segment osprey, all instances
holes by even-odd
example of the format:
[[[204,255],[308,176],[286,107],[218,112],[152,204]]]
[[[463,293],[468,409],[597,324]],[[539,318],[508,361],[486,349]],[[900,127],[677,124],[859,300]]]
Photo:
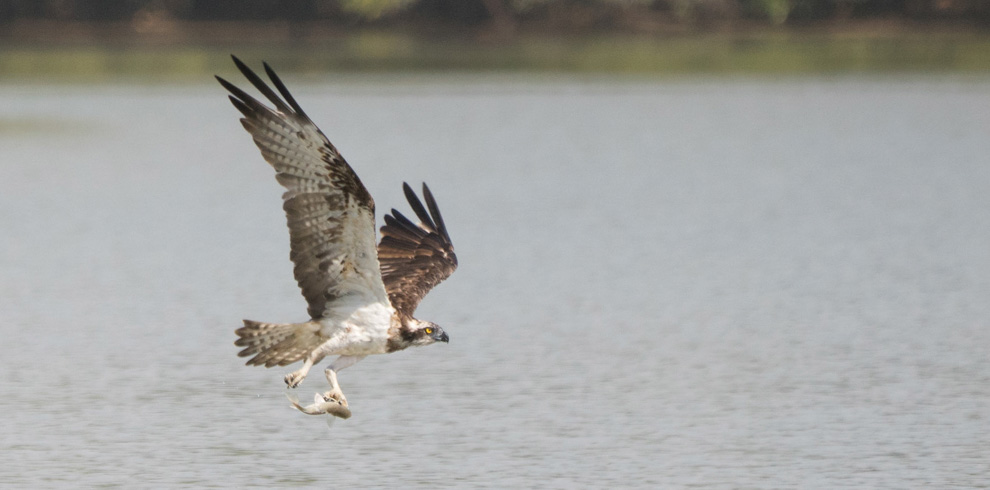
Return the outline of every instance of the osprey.
[[[426,207],[408,184],[403,184],[404,193],[420,223],[414,223],[395,209],[385,215],[381,241],[375,246],[375,202],[351,167],[297,103],[267,62],[263,67],[281,97],[237,57],[232,60],[248,80],[275,106],[273,110],[217,75],[216,79],[230,92],[229,100],[245,116],[240,121],[275,171],[277,180],[286,190],[282,197],[289,230],[294,276],[308,304],[309,321],[301,323],[265,323],[247,320],[236,331],[240,357],[252,356],[246,365],[283,366],[302,360],[302,367],[283,378],[289,388],[296,388],[313,366],[327,356],[338,356],[324,372],[332,389],[322,395],[323,406],[305,409],[294,402],[295,407],[307,413],[331,413],[345,418],[351,414],[337,379],[337,372],[372,354],[383,354],[449,340],[441,326],[412,316],[423,297],[457,268],[456,255],[435,199],[424,182],[422,192]]]

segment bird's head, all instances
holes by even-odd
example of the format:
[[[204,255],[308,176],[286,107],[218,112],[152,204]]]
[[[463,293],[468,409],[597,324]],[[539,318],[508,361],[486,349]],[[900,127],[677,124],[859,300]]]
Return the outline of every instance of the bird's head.
[[[437,342],[442,342],[447,343],[449,340],[448,336],[440,326],[431,322],[416,320],[411,321],[411,344],[420,346],[427,345]]]

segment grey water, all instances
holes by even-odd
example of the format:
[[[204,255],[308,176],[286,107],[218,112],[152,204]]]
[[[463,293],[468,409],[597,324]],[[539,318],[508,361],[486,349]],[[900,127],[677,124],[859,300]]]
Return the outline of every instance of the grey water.
[[[400,183],[427,181],[439,201],[461,262],[459,270],[426,298],[417,315],[445,326],[451,342],[363,360],[339,375],[354,416],[327,429],[324,419],[293,411],[284,395],[282,378],[291,368],[244,367],[232,340],[241,320],[305,321],[305,304],[293,281],[279,187],[218,85],[0,85],[0,486],[247,487],[386,486],[390,487],[893,488],[987,487],[990,472],[990,80],[944,78],[681,79],[655,82],[588,78],[439,77],[288,80],[297,98],[349,161],[377,200],[378,216],[392,207],[407,212]],[[298,390],[303,401],[326,388],[320,368]]]

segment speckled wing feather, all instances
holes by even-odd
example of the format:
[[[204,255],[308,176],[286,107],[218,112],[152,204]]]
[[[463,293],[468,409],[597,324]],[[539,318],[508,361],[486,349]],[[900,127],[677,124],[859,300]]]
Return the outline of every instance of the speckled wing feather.
[[[382,277],[392,305],[400,314],[411,317],[422,298],[434,287],[451,275],[458,265],[451,241],[434,198],[428,187],[423,183],[423,193],[429,212],[408,184],[403,183],[403,188],[407,199],[420,222],[415,224],[393,208],[390,214],[385,215],[385,225],[380,229],[382,238],[378,246],[378,255],[381,266]]]
[[[274,106],[274,111],[224,79],[216,78],[231,93],[230,100],[244,116],[240,121],[253,138],[266,161],[275,168],[277,181],[286,188],[283,198],[283,208],[286,214],[291,243],[290,259],[294,262],[294,275],[308,304],[308,312],[313,319],[321,318],[334,300],[349,294],[369,295],[369,300],[387,301],[375,251],[374,201],[357,176],[335,148],[297,103],[271,68],[265,63],[265,70],[281,97],[256,74],[234,56],[235,63],[242,73]]]

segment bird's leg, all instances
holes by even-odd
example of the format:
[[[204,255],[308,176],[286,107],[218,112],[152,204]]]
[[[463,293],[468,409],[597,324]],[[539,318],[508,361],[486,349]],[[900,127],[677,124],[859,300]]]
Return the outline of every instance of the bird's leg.
[[[335,400],[347,407],[347,401],[340,388],[337,380],[335,371],[329,367],[325,371],[327,378],[331,385],[332,390],[325,392],[322,396],[325,401]]]
[[[327,401],[336,400],[344,406],[347,406],[347,402],[344,396],[337,380],[336,372],[352,365],[366,357],[362,355],[360,356],[341,356],[332,362],[325,371],[326,378],[331,385],[331,390],[323,394],[323,398]]]
[[[315,361],[312,357],[307,357],[304,361],[303,366],[299,369],[290,373],[285,376],[284,381],[289,388],[295,388],[304,380]]]

